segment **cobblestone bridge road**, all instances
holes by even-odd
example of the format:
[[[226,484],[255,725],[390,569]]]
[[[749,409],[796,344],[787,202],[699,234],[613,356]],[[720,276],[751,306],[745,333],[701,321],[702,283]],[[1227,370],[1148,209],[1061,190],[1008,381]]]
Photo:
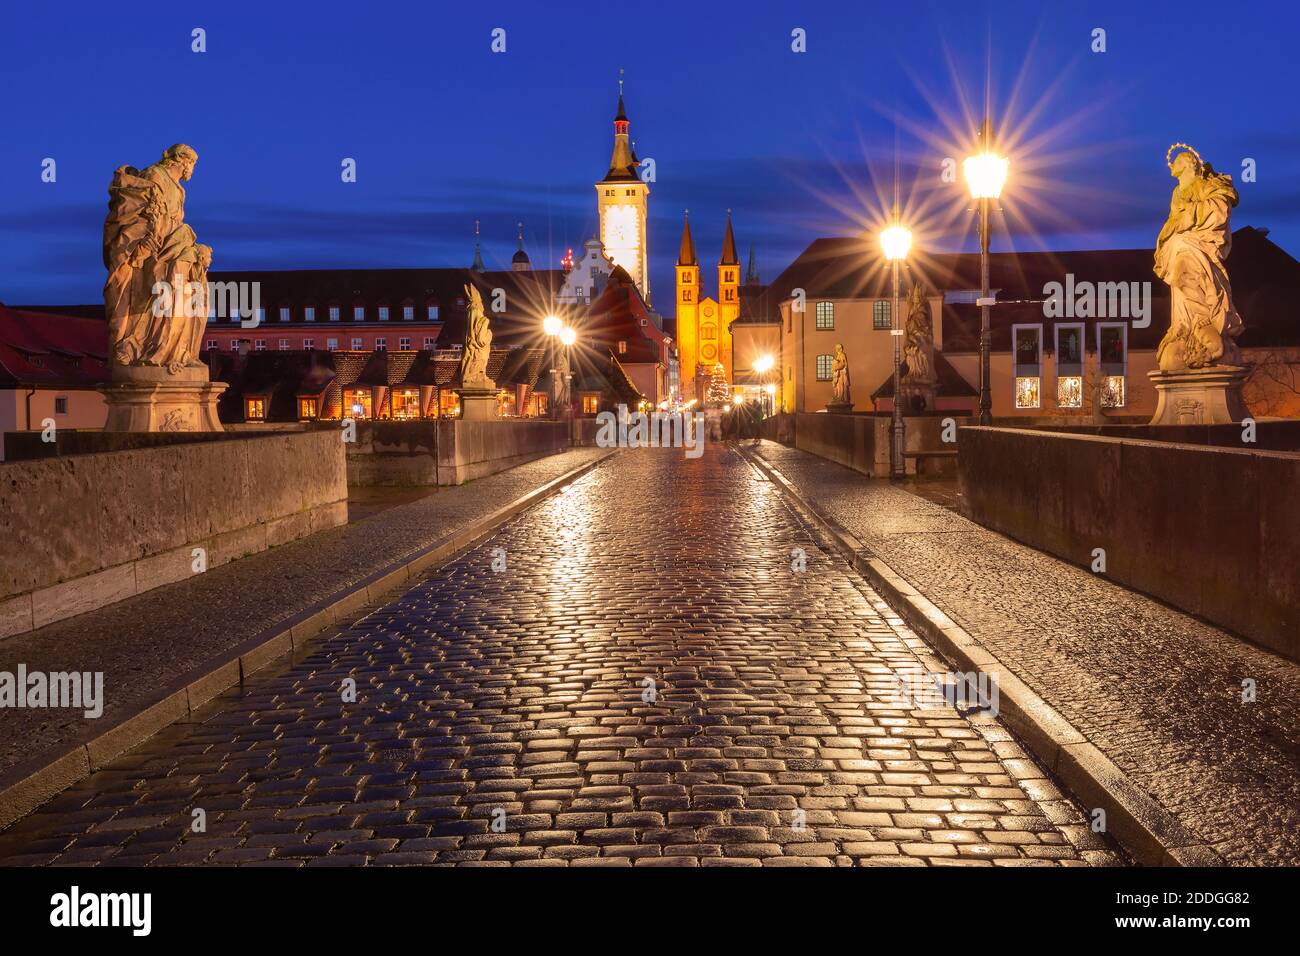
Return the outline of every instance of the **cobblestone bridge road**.
[[[60,796],[0,836],[0,863],[373,865],[404,864],[640,865],[1073,864],[1118,862],[1086,826],[1077,806],[1062,796],[994,718],[945,710],[900,710],[896,675],[931,669],[929,651],[842,561],[828,557],[770,486],[733,452],[716,445],[695,461],[674,450],[625,451],[353,627],[312,646],[300,660],[260,672],[247,685]],[[791,570],[794,548],[806,550],[807,570]],[[206,833],[190,828],[196,808],[206,812]],[[356,702],[342,700],[347,677],[357,682]],[[646,703],[647,679],[655,681],[656,700]]]

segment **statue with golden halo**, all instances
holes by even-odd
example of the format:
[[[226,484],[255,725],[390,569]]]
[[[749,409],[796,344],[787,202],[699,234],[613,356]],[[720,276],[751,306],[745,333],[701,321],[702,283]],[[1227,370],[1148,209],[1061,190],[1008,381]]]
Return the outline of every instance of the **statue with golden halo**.
[[[1230,214],[1240,199],[1229,175],[1217,173],[1190,145],[1179,143],[1171,147],[1165,160],[1178,184],[1172,193],[1169,216],[1157,238],[1154,271],[1171,289],[1170,327],[1156,350],[1160,370],[1169,371],[1200,368],[1218,364],[1237,364],[1241,356],[1235,340],[1245,326],[1234,306],[1225,262],[1231,248]]]
[[[1248,372],[1236,341],[1245,326],[1234,305],[1226,264],[1231,247],[1231,212],[1240,199],[1229,175],[1217,173],[1189,144],[1175,143],[1166,154],[1167,167],[1178,182],[1171,197],[1169,215],[1157,238],[1153,271],[1170,287],[1170,324],[1157,349],[1158,368],[1148,373],[1157,391],[1157,407],[1151,424],[1194,425],[1239,422],[1249,414],[1240,389]]]

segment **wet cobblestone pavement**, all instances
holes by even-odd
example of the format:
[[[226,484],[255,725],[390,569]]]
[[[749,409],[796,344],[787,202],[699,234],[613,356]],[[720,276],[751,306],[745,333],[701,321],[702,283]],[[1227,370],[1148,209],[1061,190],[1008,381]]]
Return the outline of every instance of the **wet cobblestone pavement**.
[[[0,864],[540,865],[1079,865],[1123,862],[1085,826],[1080,809],[1054,786],[994,717],[945,709],[907,710],[897,699],[897,677],[939,668],[926,647],[840,559],[829,557],[787,508],[777,491],[731,450],[712,445],[698,461],[669,450],[623,451],[404,594],[294,662],[256,674],[241,693],[211,703],[193,723],[172,727],[0,834]],[[807,570],[792,570],[792,550],[806,552]],[[206,832],[192,832],[196,809],[206,814]],[[356,702],[343,701],[348,679],[356,681]]]
[[[1300,666],[1154,600],[991,531],[905,489],[869,479],[840,465],[765,441],[758,450],[817,505],[963,627],[1066,718],[1155,799],[1234,864],[1300,865]],[[1255,681],[1256,700],[1243,703],[1243,680]]]

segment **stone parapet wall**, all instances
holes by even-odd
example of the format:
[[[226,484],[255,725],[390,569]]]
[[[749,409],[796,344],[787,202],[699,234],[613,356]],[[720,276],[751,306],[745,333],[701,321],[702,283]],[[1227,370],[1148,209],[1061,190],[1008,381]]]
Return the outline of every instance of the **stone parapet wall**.
[[[483,421],[456,419],[356,422],[356,441],[346,444],[348,483],[355,486],[399,486],[454,485],[491,474],[572,447],[568,422],[537,419],[506,419]]]
[[[301,432],[156,443],[117,451],[84,453],[0,463],[0,637],[27,631],[193,575],[198,547],[208,568],[348,521],[344,449],[337,429]]]
[[[1096,549],[1104,550],[1106,577],[1222,626],[1293,660],[1300,660],[1300,514],[1293,500],[1300,483],[1300,453],[1260,451],[1027,430],[968,427],[960,430],[959,478],[968,515],[989,528],[1084,567],[1093,567]]]

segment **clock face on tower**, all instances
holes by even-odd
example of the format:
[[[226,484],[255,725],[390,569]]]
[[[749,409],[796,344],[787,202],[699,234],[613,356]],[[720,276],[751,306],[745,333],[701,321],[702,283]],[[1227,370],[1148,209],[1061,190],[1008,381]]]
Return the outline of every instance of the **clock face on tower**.
[[[640,252],[639,222],[636,207],[629,205],[616,205],[604,207],[602,239],[605,253],[614,263],[623,267],[635,280],[639,274]]]

